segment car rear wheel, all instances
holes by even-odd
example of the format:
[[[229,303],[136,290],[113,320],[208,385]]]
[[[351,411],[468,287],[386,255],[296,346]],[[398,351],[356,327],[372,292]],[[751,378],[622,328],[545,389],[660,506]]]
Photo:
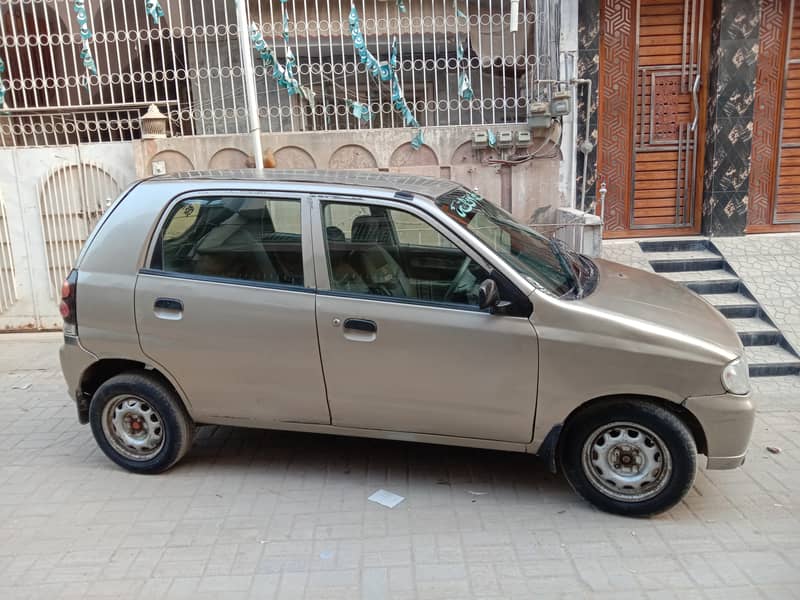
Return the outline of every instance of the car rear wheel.
[[[92,398],[89,414],[92,432],[100,448],[112,461],[134,473],[159,473],[169,468],[182,458],[191,446],[194,434],[194,426],[178,398],[163,382],[146,373],[125,373],[111,378],[100,386]]]
[[[630,516],[647,516],[666,511],[679,502],[691,488],[696,474],[696,446],[693,436],[685,424],[674,414],[657,405],[634,400],[595,404],[579,414],[566,426],[560,446],[561,465],[571,486],[584,498],[605,511]]]

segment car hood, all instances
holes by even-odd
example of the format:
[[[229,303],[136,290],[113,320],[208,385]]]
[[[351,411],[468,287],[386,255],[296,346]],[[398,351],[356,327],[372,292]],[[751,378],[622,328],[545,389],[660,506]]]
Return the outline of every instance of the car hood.
[[[656,274],[600,259],[592,259],[598,269],[598,279],[595,291],[578,301],[592,307],[624,317],[653,324],[672,331],[681,336],[688,336],[711,344],[728,353],[738,356],[742,354],[742,344],[735,330],[723,315],[699,296],[684,286]]]

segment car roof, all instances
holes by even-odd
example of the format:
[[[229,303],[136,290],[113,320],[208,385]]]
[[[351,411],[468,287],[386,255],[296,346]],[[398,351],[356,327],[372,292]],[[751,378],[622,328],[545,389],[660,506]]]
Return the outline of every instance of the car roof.
[[[325,185],[374,188],[397,192],[404,192],[434,198],[461,187],[458,183],[443,179],[408,174],[389,173],[369,171],[331,170],[286,170],[266,169],[259,171],[252,169],[220,170],[178,172],[150,178],[152,182],[167,181],[173,182],[184,181],[190,182],[205,181],[231,181],[285,183],[305,183],[317,185]]]

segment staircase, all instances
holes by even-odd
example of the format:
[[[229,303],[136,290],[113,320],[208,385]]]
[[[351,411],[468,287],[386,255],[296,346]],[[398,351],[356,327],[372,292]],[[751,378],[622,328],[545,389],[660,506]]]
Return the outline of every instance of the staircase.
[[[638,243],[656,273],[683,284],[700,295],[718,309],[733,325],[743,343],[751,377],[794,375],[800,374],[800,357],[714,245],[709,240],[676,240],[672,241],[644,241]]]

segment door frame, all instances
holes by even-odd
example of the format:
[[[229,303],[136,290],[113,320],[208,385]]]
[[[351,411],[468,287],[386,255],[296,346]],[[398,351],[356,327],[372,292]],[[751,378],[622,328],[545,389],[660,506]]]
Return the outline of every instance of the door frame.
[[[633,225],[633,201],[635,190],[635,131],[636,66],[638,62],[639,34],[638,21],[640,9],[640,0],[600,0],[599,66],[598,71],[598,128],[596,178],[597,184],[608,183],[604,174],[604,154],[608,154],[605,161],[612,164],[619,155],[628,156],[621,162],[626,166],[616,172],[620,175],[619,189],[623,201],[615,201],[614,206],[621,216],[621,228],[610,230],[603,223],[603,237],[607,239],[639,237],[681,236],[697,235],[701,232],[705,185],[705,171],[707,123],[708,115],[706,109],[709,96],[711,33],[713,13],[713,0],[700,0],[705,2],[702,13],[703,22],[698,41],[701,46],[699,69],[701,83],[698,105],[700,111],[697,128],[697,146],[695,154],[695,176],[694,205],[691,210],[691,223],[685,226]],[[606,104],[611,104],[604,91],[616,88],[626,90],[630,97],[630,109],[621,125],[628,128],[621,136],[612,131],[619,123],[608,123],[603,120]],[[626,70],[631,85],[627,87],[613,81],[604,65],[603,57],[606,52],[618,53],[621,40],[627,40],[631,58]],[[611,3],[625,9],[626,5],[633,20],[618,25],[620,36],[611,40],[605,26],[606,11]],[[607,219],[610,202],[607,195],[604,202],[598,197],[598,209]],[[616,47],[609,46],[609,42],[616,42]],[[622,140],[610,144],[615,139]]]

